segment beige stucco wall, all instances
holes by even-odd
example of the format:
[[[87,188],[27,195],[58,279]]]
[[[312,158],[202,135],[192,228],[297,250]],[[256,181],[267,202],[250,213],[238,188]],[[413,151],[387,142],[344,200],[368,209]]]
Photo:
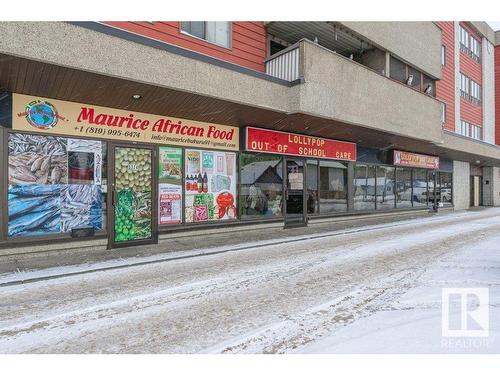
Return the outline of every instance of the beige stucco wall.
[[[458,161],[453,161],[453,186],[452,190],[453,194],[453,200],[454,208],[457,210],[465,209],[469,208],[470,202],[470,164],[466,162]]]
[[[185,91],[245,104],[287,112],[291,110],[289,101],[291,93],[289,87],[204,62],[129,41],[63,22],[0,22],[0,53],[33,59],[82,70]]]
[[[436,78],[441,78],[441,64],[440,60],[441,46],[441,30],[432,22],[428,21],[426,22],[340,22],[345,26],[371,41],[378,46],[390,52],[404,60],[408,63],[415,66],[430,75]]]
[[[433,142],[438,142],[442,141],[441,120],[441,104],[433,98],[417,92],[370,70],[363,66],[309,41],[302,41],[303,53],[303,71],[305,83],[300,86],[300,110],[306,113],[317,114],[349,123],[385,131],[414,138],[424,139]]]

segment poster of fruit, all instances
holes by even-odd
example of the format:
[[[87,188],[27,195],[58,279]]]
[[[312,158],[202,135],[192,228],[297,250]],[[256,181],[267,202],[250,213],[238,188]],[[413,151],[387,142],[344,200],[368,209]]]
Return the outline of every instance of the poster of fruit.
[[[46,234],[57,233],[61,232],[61,208],[60,185],[11,185],[8,189],[8,236],[15,236],[40,235]]]
[[[49,136],[42,136],[23,134],[10,134],[8,143],[9,185],[37,184],[35,185],[56,184],[63,184],[67,183],[68,170],[67,165],[67,142],[65,138]]]
[[[235,218],[237,213],[235,204],[236,192],[236,154],[229,152],[186,150],[187,159],[185,181],[185,222],[199,222],[215,220],[225,220]]]
[[[115,241],[119,242],[151,238],[152,234],[152,185],[151,187],[152,167],[151,163],[152,157],[152,151],[148,149],[118,147],[115,151],[115,183],[116,193],[115,216]]]

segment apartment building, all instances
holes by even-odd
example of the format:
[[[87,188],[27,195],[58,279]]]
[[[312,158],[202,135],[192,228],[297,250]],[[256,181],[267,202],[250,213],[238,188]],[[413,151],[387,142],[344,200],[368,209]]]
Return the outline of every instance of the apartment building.
[[[0,251],[8,253],[73,246],[114,247],[153,243],[183,231],[221,230],[261,224],[288,228],[338,216],[379,214],[410,210],[463,209],[480,205],[500,205],[499,35],[482,22],[75,22],[10,23],[0,23],[0,135],[2,140],[0,198]]]

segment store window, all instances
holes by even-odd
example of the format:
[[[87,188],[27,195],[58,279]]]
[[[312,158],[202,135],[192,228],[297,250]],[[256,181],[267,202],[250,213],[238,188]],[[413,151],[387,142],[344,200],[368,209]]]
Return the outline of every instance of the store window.
[[[237,216],[236,205],[236,188],[237,184],[236,173],[236,153],[204,150],[185,149],[185,156],[186,159],[184,181],[185,187],[185,222],[203,222],[220,220],[235,219]]]
[[[412,207],[412,184],[411,169],[407,168],[396,168],[396,208],[407,208]]]
[[[386,166],[377,166],[377,176],[376,174],[377,187],[376,191],[377,195],[377,209],[383,210],[386,209],[393,209],[395,206],[395,191],[394,172],[395,168]]]
[[[186,21],[180,23],[182,32],[205,40],[212,43],[220,45],[227,48],[231,47],[231,22],[216,22]]]
[[[413,169],[413,182],[412,186],[413,190],[412,197],[412,202],[414,207],[424,207],[428,205],[427,198],[428,198],[427,183],[427,170],[423,169]]]
[[[98,231],[104,229],[105,218],[106,168],[105,158],[106,152],[105,144],[99,141],[93,141],[50,136],[45,136],[13,133],[9,135],[8,148],[9,180],[8,195],[8,236],[48,235],[71,232],[75,227],[91,227]]]
[[[367,210],[375,210],[375,167],[359,164],[355,166],[354,195],[354,209],[362,211]]]
[[[240,155],[240,185],[239,200],[240,214],[243,219],[247,218],[268,217],[282,217],[283,185],[283,165],[281,156],[266,154],[254,154],[244,153]]]
[[[314,214],[318,213],[318,160],[307,160],[306,176],[307,196],[307,214]]]
[[[347,165],[343,163],[334,161],[320,160],[320,214],[326,214],[347,211]]]
[[[444,206],[448,206],[452,205],[453,202],[452,197],[452,173],[445,172],[441,172],[439,173],[440,183],[440,200],[443,204]]]
[[[182,190],[183,180],[182,172],[183,160],[182,149],[173,147],[159,147],[158,166],[158,225],[171,224],[178,224],[182,223],[182,206],[183,194]],[[186,180],[186,191],[191,188],[191,180]]]

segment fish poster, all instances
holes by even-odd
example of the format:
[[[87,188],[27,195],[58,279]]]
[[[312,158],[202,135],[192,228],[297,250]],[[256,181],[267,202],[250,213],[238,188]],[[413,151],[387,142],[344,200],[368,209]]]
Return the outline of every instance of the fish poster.
[[[61,189],[60,185],[10,185],[8,191],[8,236],[15,236],[40,235],[46,234],[57,233],[61,232]]]
[[[24,185],[28,184],[41,185],[51,184],[54,185],[67,183],[68,176],[67,157],[67,142],[65,138],[49,136],[43,136],[23,134],[10,134],[8,144],[9,158],[8,156],[9,180],[9,185]]]
[[[96,231],[103,229],[102,210],[102,194],[101,187],[97,185],[91,185],[86,184],[82,185],[61,185],[61,232],[68,232],[77,227],[93,227]]]

